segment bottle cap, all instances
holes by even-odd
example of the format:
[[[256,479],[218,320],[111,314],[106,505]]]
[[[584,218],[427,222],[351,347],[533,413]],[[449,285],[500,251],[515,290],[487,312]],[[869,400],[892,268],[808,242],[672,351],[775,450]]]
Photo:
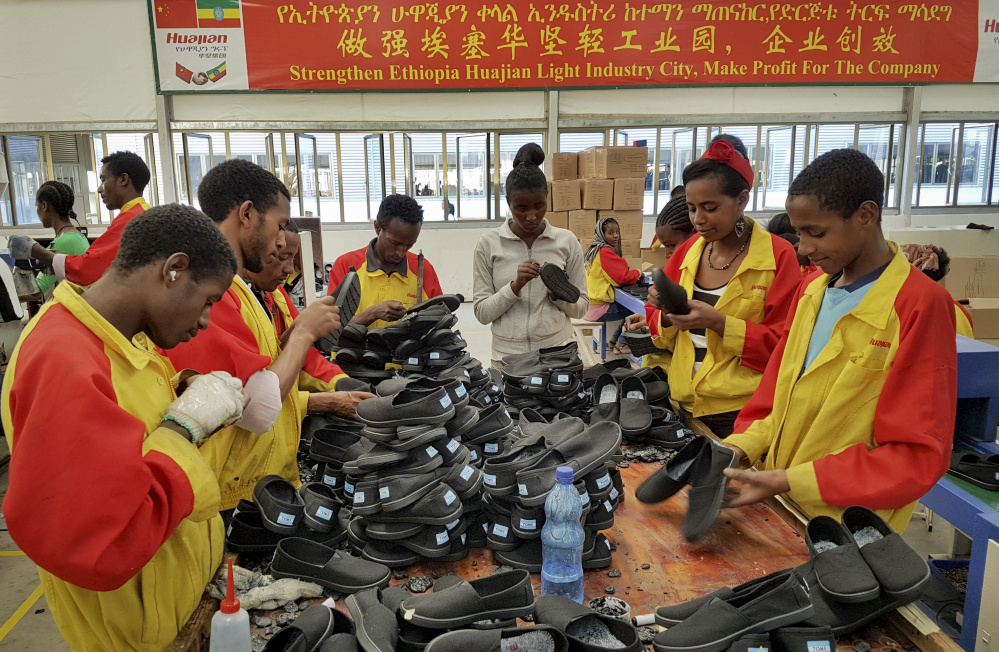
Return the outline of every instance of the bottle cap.
[[[558,466],[556,472],[556,479],[558,483],[563,483],[568,484],[573,482],[574,471],[572,467],[564,466]]]
[[[225,614],[232,614],[237,613],[240,609],[240,601],[234,597],[234,584],[233,561],[232,557],[228,557],[227,598],[220,602],[220,611]]]

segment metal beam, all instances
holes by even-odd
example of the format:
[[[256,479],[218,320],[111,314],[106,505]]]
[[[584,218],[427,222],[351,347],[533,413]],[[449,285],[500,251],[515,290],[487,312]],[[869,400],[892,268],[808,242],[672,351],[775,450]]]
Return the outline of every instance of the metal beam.
[[[545,130],[548,125],[548,119],[530,119],[532,120],[488,121],[354,122],[242,122],[174,121],[170,123],[170,129],[184,131],[220,131],[224,130],[247,131],[294,131],[298,132],[319,131],[361,132],[365,133],[380,132],[412,132],[459,131],[463,132]]]
[[[921,86],[905,88],[904,97],[904,109],[907,114],[904,147],[902,154],[904,161],[902,168],[902,186],[895,191],[900,193],[901,199],[899,211],[903,218],[905,227],[911,227],[912,223],[913,188],[916,171],[916,157],[918,153],[919,141],[919,128],[921,120],[921,103],[923,91]]]
[[[25,134],[56,133],[89,133],[112,132],[152,132],[157,130],[157,121],[113,122],[87,122],[44,122],[32,123],[28,122],[16,123],[0,123],[0,134],[9,134],[14,135]]]
[[[174,162],[172,134],[169,127],[170,119],[172,115],[172,97],[156,94],[156,107],[157,121],[155,129],[159,143],[160,169],[163,181],[163,186],[160,190],[161,194],[161,200],[165,203],[173,203],[177,201],[177,191],[174,172]]]
[[[903,112],[870,112],[864,113],[761,114],[717,115],[692,115],[688,116],[666,115],[631,116],[624,117],[615,115],[578,115],[559,118],[558,128],[599,128],[597,129],[637,127],[698,126],[724,124],[725,126],[756,125],[786,125],[855,122],[871,123],[888,122],[904,122],[908,116]]]

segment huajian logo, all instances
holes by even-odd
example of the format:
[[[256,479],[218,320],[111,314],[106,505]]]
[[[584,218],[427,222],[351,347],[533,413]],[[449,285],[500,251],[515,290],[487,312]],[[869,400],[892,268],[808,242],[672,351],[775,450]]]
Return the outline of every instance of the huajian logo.
[[[886,351],[891,348],[891,343],[886,341],[875,339],[872,338],[869,344],[874,347],[879,349],[883,349]]]
[[[227,43],[228,36],[224,34],[183,34],[176,32],[169,32],[166,37],[166,44],[223,44]]]

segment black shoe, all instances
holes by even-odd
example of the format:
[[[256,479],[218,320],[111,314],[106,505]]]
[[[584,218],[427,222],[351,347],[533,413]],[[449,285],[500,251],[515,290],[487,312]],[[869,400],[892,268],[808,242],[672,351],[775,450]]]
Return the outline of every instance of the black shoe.
[[[694,462],[698,457],[705,446],[710,445],[708,439],[702,436],[694,436],[662,467],[649,476],[636,490],[635,495],[640,502],[647,503],[657,503],[670,498],[690,482],[690,475]]]
[[[821,515],[813,518],[808,522],[806,530],[806,544],[814,565],[819,585],[826,594],[836,601],[850,603],[863,602],[874,599],[881,593],[878,581],[864,560],[852,535],[845,529],[841,523],[830,517]]]
[[[775,577],[785,578],[795,571],[791,569],[784,569],[767,575],[751,580],[735,587],[724,587],[701,597],[679,604],[659,607],[655,614],[656,623],[662,627],[669,628],[679,624],[687,619],[705,605],[715,599],[727,600],[736,595],[748,594],[756,590],[761,584],[772,583]]]
[[[882,591],[893,597],[907,597],[916,598],[920,589],[930,578],[929,566],[913,549],[906,544],[899,534],[893,531],[881,517],[867,507],[851,506],[844,511],[842,518],[843,526],[850,532],[860,548],[861,555],[880,584]]]
[[[637,630],[631,623],[613,617],[598,613],[587,607],[561,596],[550,595],[541,597],[534,605],[534,623],[553,626],[566,635],[572,650],[580,652],[602,652],[606,650],[621,650],[625,652],[641,652],[644,647],[639,638]],[[608,641],[607,645],[596,644],[591,640],[597,636]]]
[[[552,295],[555,299],[564,301],[570,303],[574,303],[579,299],[580,289],[573,285],[565,271],[556,265],[549,263],[545,263],[540,270],[540,277],[545,286],[550,290]]]
[[[689,314],[690,310],[687,302],[688,300],[687,293],[680,285],[668,277],[662,269],[657,268],[652,271],[652,278],[658,294],[660,303],[663,307],[663,313],[683,315]]]
[[[634,376],[622,380],[619,386],[620,395],[619,404],[620,423],[623,435],[635,437],[645,435],[650,428],[652,423],[651,409],[646,397],[645,385],[642,380]]]
[[[988,459],[995,456],[984,457],[975,453],[953,453],[948,473],[953,476],[979,487],[991,491],[999,491],[999,465]]]
[[[328,355],[338,346],[341,333],[343,329],[355,315],[360,303],[361,293],[360,280],[355,271],[349,271],[330,295],[334,297],[334,303],[339,309],[339,317],[342,327],[317,341],[316,345],[322,353]]]
[[[688,511],[684,525],[684,537],[692,543],[707,532],[719,516],[726,489],[729,483],[728,477],[723,474],[724,469],[738,466],[740,456],[731,449],[709,440],[694,463],[690,471],[691,487],[688,493]]]
[[[620,407],[619,403],[620,393],[620,388],[614,377],[609,374],[604,374],[597,379],[593,386],[593,406],[589,422],[593,424],[604,421],[618,423],[620,418]]]

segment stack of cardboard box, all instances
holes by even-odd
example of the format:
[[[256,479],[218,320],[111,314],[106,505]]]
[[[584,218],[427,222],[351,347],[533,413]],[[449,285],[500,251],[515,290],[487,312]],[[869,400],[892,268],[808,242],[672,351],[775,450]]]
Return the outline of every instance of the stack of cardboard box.
[[[600,218],[613,217],[620,225],[622,253],[632,269],[640,269],[642,265],[640,242],[642,237],[644,196],[648,157],[648,147],[613,147],[592,147],[580,153],[552,153],[546,157],[544,168],[549,181],[549,222],[555,226],[568,229],[574,233],[585,251],[593,240],[596,224]]]
[[[985,340],[999,340],[999,256],[983,256],[979,257],[951,257],[950,262],[950,271],[943,281],[944,287],[949,290],[954,299],[965,303],[971,314],[976,339]]]

